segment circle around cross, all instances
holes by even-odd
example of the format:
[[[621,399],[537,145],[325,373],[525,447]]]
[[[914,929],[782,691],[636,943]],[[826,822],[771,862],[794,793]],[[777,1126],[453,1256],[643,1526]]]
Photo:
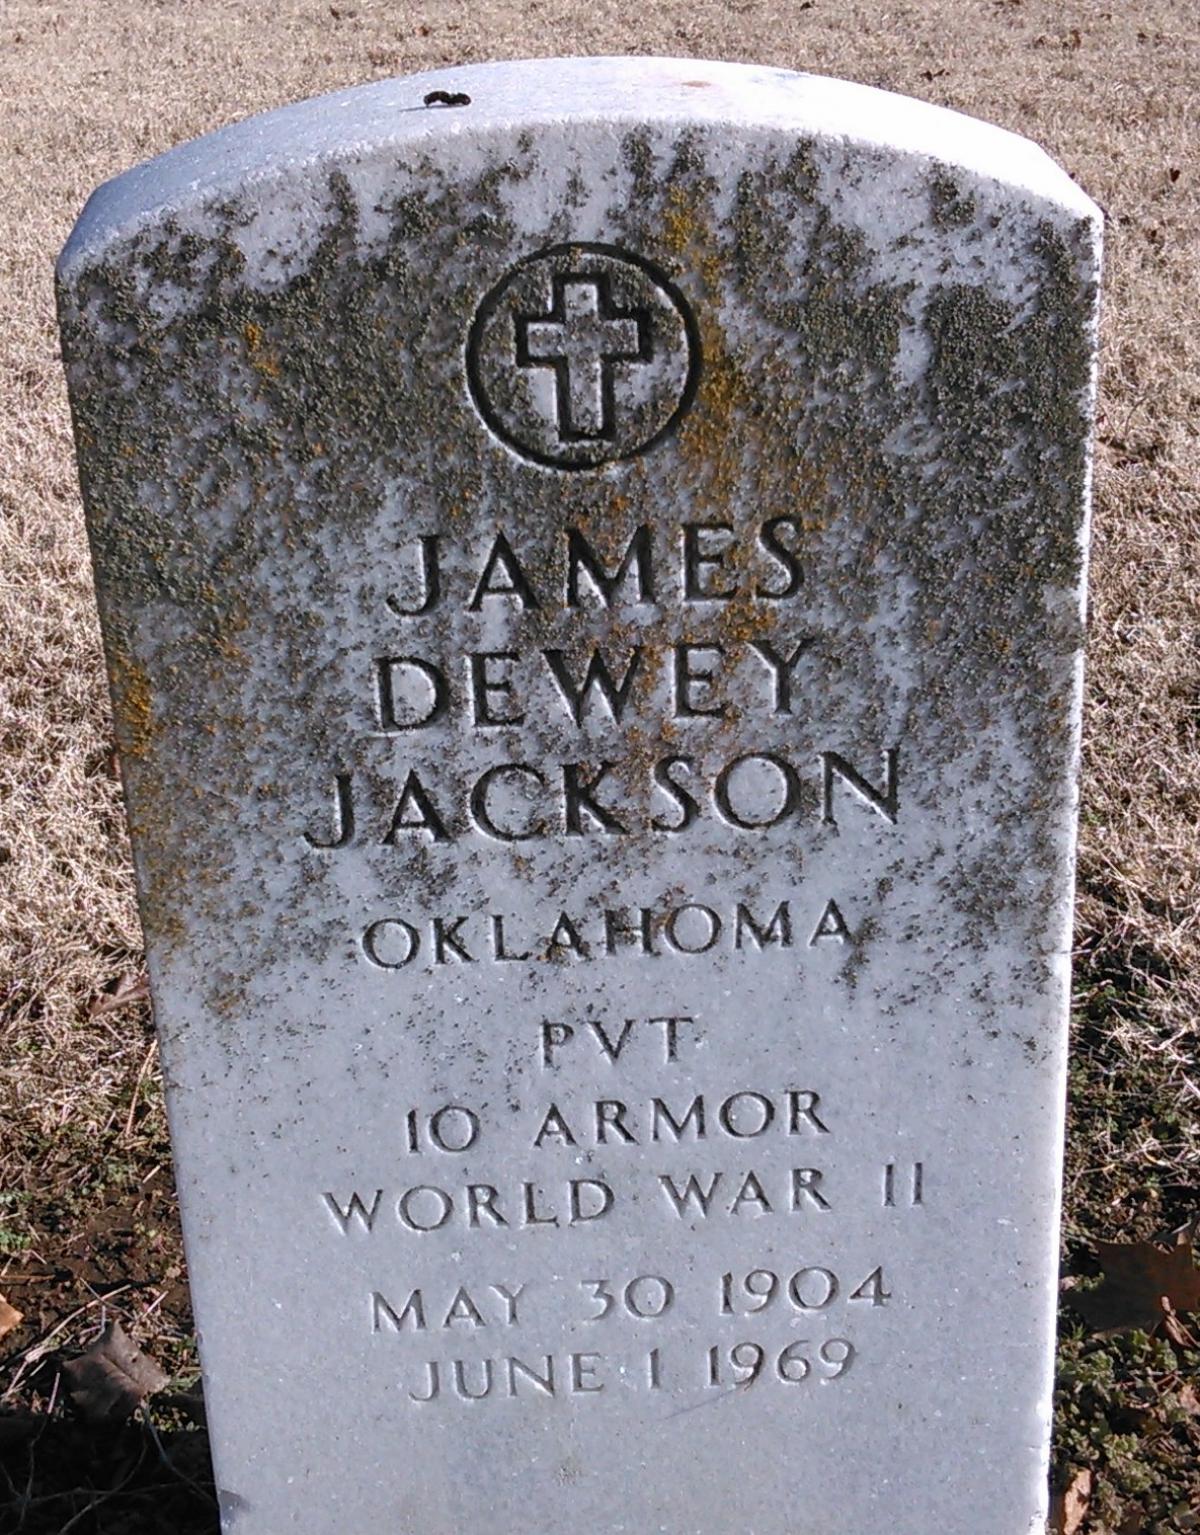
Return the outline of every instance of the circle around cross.
[[[694,398],[700,363],[699,331],[685,299],[668,276],[647,260],[600,243],[569,243],[549,247],[517,262],[485,296],[475,314],[467,344],[467,377],[473,401],[488,428],[521,457],[554,469],[589,469],[647,452],[669,434]]]

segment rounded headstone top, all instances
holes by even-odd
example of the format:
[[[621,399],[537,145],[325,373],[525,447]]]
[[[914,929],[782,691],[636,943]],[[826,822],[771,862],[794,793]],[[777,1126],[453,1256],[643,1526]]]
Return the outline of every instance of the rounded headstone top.
[[[96,259],[107,246],[157,218],[204,204],[327,158],[345,162],[386,145],[413,147],[446,135],[577,120],[603,120],[618,123],[681,121],[775,128],[878,146],[1000,180],[1085,218],[1099,219],[1097,208],[1046,153],[1029,139],[951,110],[855,83],[758,65],[656,57],[580,57],[497,62],[426,72],[356,87],[259,114],[176,147],[104,184],[91,196],[59,259],[59,276],[68,281],[77,265]]]

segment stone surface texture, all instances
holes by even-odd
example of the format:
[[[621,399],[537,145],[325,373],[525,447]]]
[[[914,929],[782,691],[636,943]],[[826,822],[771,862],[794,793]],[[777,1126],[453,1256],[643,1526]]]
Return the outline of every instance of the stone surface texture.
[[[63,336],[161,1041],[224,1526],[232,1535],[555,1535],[563,1530],[744,1535],[1028,1535],[1042,1528],[1052,1352],[1099,214],[1036,146],[958,115],[854,85],[735,64],[591,59],[483,66],[388,82],[287,108],[182,147],[97,191],[59,262]]]

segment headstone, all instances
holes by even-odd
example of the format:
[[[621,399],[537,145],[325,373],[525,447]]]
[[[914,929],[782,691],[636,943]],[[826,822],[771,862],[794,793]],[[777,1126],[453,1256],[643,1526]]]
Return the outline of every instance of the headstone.
[[[778,70],[691,61],[596,59],[490,65],[383,83],[271,113],[175,150],[97,192],[59,264],[63,335],[162,1051],[224,1528],[236,1535],[608,1531],[1025,1535],[1042,1527],[1053,1340],[1098,213],[1038,148],[1008,133],[911,100]]]

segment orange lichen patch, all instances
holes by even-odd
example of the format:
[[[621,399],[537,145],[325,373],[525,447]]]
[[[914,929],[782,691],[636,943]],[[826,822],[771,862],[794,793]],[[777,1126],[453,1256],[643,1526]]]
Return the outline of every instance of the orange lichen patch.
[[[684,185],[676,184],[668,190],[663,218],[664,238],[668,250],[678,261],[693,243],[704,244],[705,223],[701,217],[692,191]]]
[[[214,643],[217,650],[224,659],[239,665],[245,665],[249,663],[249,658],[245,650],[237,645],[229,635],[218,635]]]
[[[264,329],[258,324],[248,320],[243,327],[243,335],[251,363],[260,374],[272,379],[278,378],[283,370],[275,354],[264,350]]]
[[[146,757],[152,748],[157,731],[152,689],[149,678],[144,669],[134,661],[126,659],[113,661],[114,701],[117,722],[120,728],[122,751],[128,756],[141,759]]]
[[[697,188],[683,185],[670,188],[664,224],[667,247],[697,275],[704,300],[696,308],[703,366],[696,404],[681,426],[678,439],[694,508],[721,523],[751,504],[759,517],[788,516],[807,533],[822,528],[829,518],[829,475],[826,468],[798,454],[795,444],[796,404],[781,392],[774,408],[764,410],[764,400],[770,397],[768,374],[787,371],[743,357],[721,324],[722,296],[732,286],[728,260]],[[727,552],[729,571],[740,574],[735,595],[713,617],[722,643],[745,644],[772,633],[782,615],[778,605],[759,598],[745,575],[754,559],[752,545],[741,540]],[[735,720],[739,712],[734,706],[726,720]]]
[[[236,643],[235,636],[244,635],[251,627],[251,617],[244,607],[230,606],[220,617],[216,630],[212,637],[212,648],[220,657],[239,665],[248,665],[249,657],[244,649]]]
[[[699,483],[694,486],[713,507],[729,507],[746,457],[741,434],[750,415],[756,392],[728,341],[720,321],[721,296],[728,284],[718,238],[712,228],[709,210],[701,205],[701,190],[679,183],[668,190],[664,220],[665,243],[674,258],[698,274],[704,301],[696,306],[703,363],[696,406],[680,428],[680,446]]]
[[[716,322],[710,319],[701,327],[705,366],[697,409],[689,418],[680,433],[681,447],[706,501],[714,508],[728,507],[744,462],[736,428],[744,421],[743,409],[749,395],[746,384]]]

